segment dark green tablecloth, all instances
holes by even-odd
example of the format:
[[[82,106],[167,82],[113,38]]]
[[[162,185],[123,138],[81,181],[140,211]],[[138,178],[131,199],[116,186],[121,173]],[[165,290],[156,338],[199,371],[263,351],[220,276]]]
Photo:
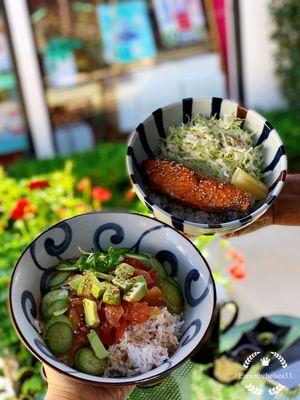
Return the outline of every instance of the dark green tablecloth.
[[[268,383],[262,379],[256,379],[253,382],[254,386],[262,389],[262,395],[256,395],[249,392],[246,385],[252,382],[251,379],[244,378],[241,382],[233,386],[222,385],[203,373],[208,367],[188,361],[169,375],[160,385],[150,388],[136,388],[132,394],[127,398],[131,400],[232,400],[265,400],[278,399],[282,400],[291,399],[295,399],[300,400],[300,388],[293,391],[286,391],[276,395],[270,395],[268,391],[270,387]],[[239,339],[243,333],[255,326],[257,320],[244,324],[238,325],[229,330],[226,334],[221,337],[221,351],[231,348]],[[272,322],[284,325],[290,325],[291,329],[285,340],[285,345],[290,343],[300,336],[300,318],[280,315],[276,316],[268,317]],[[251,372],[255,372],[259,370],[259,365],[255,365],[251,368]]]

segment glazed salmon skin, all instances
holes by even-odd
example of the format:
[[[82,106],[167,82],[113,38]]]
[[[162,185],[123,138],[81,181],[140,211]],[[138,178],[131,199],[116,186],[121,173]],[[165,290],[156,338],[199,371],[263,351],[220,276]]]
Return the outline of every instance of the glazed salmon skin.
[[[220,212],[235,211],[246,212],[249,208],[251,203],[250,196],[245,192],[240,190],[229,184],[202,175],[181,164],[171,161],[159,159],[148,159],[143,162],[143,167],[146,172],[150,189],[156,192],[167,196],[178,201],[183,204],[192,208],[209,212]]]

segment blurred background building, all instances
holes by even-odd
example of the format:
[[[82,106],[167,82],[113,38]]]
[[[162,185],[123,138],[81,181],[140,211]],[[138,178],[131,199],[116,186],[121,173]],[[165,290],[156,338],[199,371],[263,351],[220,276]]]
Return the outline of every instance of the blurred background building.
[[[249,107],[258,107],[262,109],[273,109],[285,105],[275,76],[274,53],[274,44],[271,39],[272,23],[267,0],[148,0],[124,0],[120,1],[78,0],[5,0],[1,2],[0,17],[0,162],[6,163],[29,154],[42,158],[82,151],[104,141],[122,141],[141,120],[158,107],[185,97],[230,97]]]

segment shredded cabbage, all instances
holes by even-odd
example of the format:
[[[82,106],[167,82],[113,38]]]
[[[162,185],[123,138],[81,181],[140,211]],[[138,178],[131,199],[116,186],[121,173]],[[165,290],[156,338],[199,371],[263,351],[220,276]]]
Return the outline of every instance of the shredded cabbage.
[[[241,126],[243,120],[234,116],[229,114],[219,119],[212,117],[208,119],[200,115],[196,115],[186,124],[182,124],[177,127],[170,127],[168,137],[162,141],[161,148],[161,157],[181,163],[194,170],[207,176],[221,180],[229,183],[233,174],[237,167],[241,168],[257,179],[261,178],[262,153],[262,145],[254,147],[254,140],[255,132],[244,131]]]

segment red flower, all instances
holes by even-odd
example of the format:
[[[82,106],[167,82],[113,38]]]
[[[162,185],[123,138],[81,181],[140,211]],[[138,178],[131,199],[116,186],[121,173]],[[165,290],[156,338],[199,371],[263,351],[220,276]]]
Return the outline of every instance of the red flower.
[[[105,201],[109,201],[111,199],[112,195],[112,194],[108,189],[100,187],[101,186],[95,186],[92,190],[92,197],[94,201],[101,203]]]
[[[245,260],[243,255],[235,249],[231,248],[229,248],[226,254],[226,258],[233,260],[242,264],[244,264]]]
[[[20,219],[24,218],[27,212],[27,209],[30,205],[29,199],[28,198],[24,198],[19,200],[11,212],[11,218],[14,220]]]
[[[229,269],[229,272],[233,278],[238,279],[245,279],[246,277],[246,272],[243,265],[237,262],[236,262],[232,264]]]
[[[132,201],[135,197],[136,195],[134,189],[130,189],[126,191],[125,195],[125,199],[129,201]]]
[[[49,182],[46,180],[38,180],[40,181],[35,181],[31,182],[28,186],[30,190],[41,189],[43,189],[50,186]]]
[[[80,181],[79,181],[77,185],[77,189],[79,192],[83,192],[88,190],[89,188],[90,190],[91,184],[91,180],[87,177],[82,178]]]

